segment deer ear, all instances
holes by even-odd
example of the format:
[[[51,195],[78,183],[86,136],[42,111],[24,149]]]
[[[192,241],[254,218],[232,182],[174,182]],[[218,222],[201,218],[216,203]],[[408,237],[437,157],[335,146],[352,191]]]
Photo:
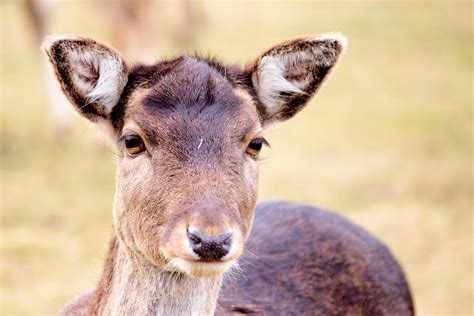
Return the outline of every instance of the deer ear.
[[[250,64],[247,69],[251,72],[252,82],[261,105],[259,109],[264,120],[264,125],[289,119],[301,110],[316,93],[343,52],[347,43],[346,38],[339,34],[328,34],[318,37],[307,37],[291,40],[272,47],[259,56],[256,61]]]
[[[62,37],[50,36],[43,42],[43,47],[55,72],[63,91],[78,112],[95,123],[101,119],[108,119],[113,107],[117,104],[128,79],[128,70],[125,61],[112,49],[91,39],[72,37]]]

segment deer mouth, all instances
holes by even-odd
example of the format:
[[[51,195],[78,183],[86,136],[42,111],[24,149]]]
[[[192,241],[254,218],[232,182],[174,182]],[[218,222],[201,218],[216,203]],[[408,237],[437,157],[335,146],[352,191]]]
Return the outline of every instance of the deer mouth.
[[[237,260],[229,260],[225,261],[221,260],[191,260],[177,257],[172,259],[169,263],[170,266],[179,271],[187,274],[194,277],[217,277],[228,271],[237,265]]]

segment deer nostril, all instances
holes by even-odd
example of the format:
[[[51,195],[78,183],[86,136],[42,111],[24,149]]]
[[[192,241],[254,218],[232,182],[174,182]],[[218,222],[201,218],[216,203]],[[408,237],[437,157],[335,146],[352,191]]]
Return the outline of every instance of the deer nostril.
[[[227,233],[223,235],[223,241],[222,241],[224,245],[229,245],[229,247],[232,243],[232,233]]]
[[[227,232],[219,235],[209,236],[205,235],[198,230],[194,229],[187,229],[187,235],[191,247],[194,253],[198,255],[202,260],[219,260],[230,252],[231,247],[232,243],[232,232]]]
[[[195,234],[191,233],[188,229],[187,234],[188,238],[192,245],[199,245],[201,242],[201,238]]]

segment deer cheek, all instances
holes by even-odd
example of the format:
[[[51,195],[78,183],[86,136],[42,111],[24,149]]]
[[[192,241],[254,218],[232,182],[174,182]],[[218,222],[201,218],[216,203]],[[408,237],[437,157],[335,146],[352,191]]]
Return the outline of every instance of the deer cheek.
[[[118,190],[116,192],[114,199],[113,215],[113,219],[115,231],[118,237],[127,247],[132,249],[136,247],[133,236],[133,232],[128,219],[126,209],[124,205],[122,197]]]
[[[119,236],[123,235],[129,238],[123,238],[129,248],[137,248],[148,257],[156,258],[159,251],[157,248],[160,238],[161,215],[156,213],[161,207],[154,202],[156,194],[153,190],[154,187],[150,180],[152,179],[151,170],[146,162],[135,162],[133,158],[124,158],[130,161],[123,161],[121,170],[117,175],[117,187],[114,204],[114,222],[116,231]],[[148,220],[144,221],[145,217]]]
[[[248,164],[244,171],[244,178],[245,176],[244,184],[246,192],[242,195],[246,199],[241,201],[240,214],[242,221],[243,240],[246,241],[250,233],[252,223],[254,217],[256,204],[258,196],[258,172],[259,174],[258,164],[253,162],[250,164]]]

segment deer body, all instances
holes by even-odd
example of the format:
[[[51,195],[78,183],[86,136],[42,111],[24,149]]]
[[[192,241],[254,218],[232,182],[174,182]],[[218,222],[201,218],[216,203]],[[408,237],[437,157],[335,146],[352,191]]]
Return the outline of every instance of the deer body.
[[[265,130],[268,126],[289,119],[301,110],[318,90],[344,50],[346,40],[338,34],[319,37],[303,37],[279,44],[265,51],[244,68],[194,56],[185,56],[151,65],[130,66],[113,49],[89,39],[66,37],[50,38],[45,44],[45,49],[64,92],[79,113],[107,131],[117,153],[116,191],[114,201],[114,233],[101,278],[95,291],[87,293],[63,309],[63,314],[120,315],[211,315],[216,312],[231,313],[264,312],[272,313],[285,310],[279,301],[280,297],[295,305],[286,312],[311,312],[392,313],[409,314],[413,312],[409,290],[399,266],[384,247],[361,229],[334,215],[325,215],[314,208],[282,203],[257,207],[258,155],[265,141]],[[258,260],[254,262],[244,253],[243,270],[255,282],[237,281],[237,291],[225,291],[216,310],[223,274],[234,266],[242,255],[256,215],[258,220],[248,247]],[[271,281],[280,286],[263,289]],[[303,278],[299,266],[307,273]]]
[[[242,275],[232,282],[225,283],[219,297],[217,315],[224,315],[239,312],[245,314],[292,315],[410,315],[414,313],[410,291],[402,270],[387,248],[379,241],[362,228],[352,223],[342,216],[310,206],[282,201],[271,201],[258,204],[255,220],[251,236],[246,244],[244,253],[239,262]]]

